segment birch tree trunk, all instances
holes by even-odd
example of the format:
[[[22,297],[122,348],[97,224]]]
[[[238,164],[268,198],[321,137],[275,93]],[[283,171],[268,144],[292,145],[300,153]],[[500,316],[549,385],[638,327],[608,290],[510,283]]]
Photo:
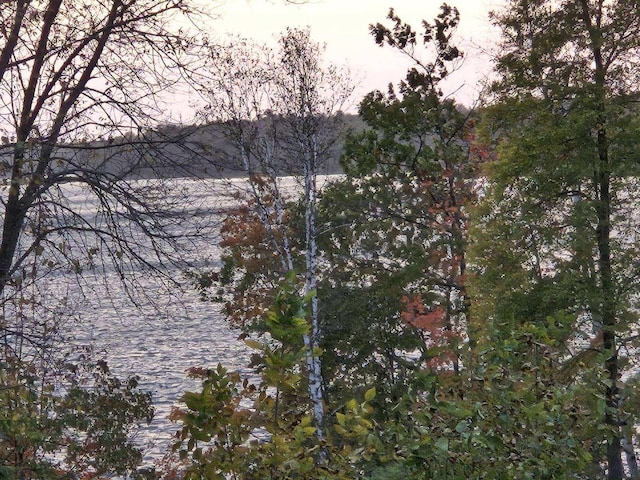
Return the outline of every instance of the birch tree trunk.
[[[306,249],[305,260],[306,265],[305,280],[305,294],[315,291],[317,287],[317,258],[318,254],[317,243],[317,152],[315,135],[310,131],[310,151],[305,155],[304,176],[305,218],[305,245]],[[319,311],[318,298],[315,294],[312,298],[310,334],[304,337],[304,341],[307,348],[307,367],[309,378],[309,392],[313,407],[318,439],[324,439],[325,416],[324,405],[324,384],[319,353],[321,334],[319,319]],[[321,459],[326,461],[326,450],[321,448]]]
[[[226,48],[211,50],[212,63],[223,68],[209,72],[204,90],[208,103],[206,120],[221,123],[234,144],[240,167],[248,176],[248,193],[255,207],[255,213],[266,234],[266,240],[279,258],[280,276],[296,268],[304,279],[300,294],[306,295],[317,290],[318,239],[317,210],[318,192],[317,179],[322,163],[334,154],[332,149],[339,135],[339,113],[353,90],[345,76],[333,67],[325,67],[322,62],[322,48],[311,40],[307,31],[287,30],[280,39],[278,51],[236,40]],[[306,348],[305,365],[310,403],[319,445],[325,441],[325,393],[320,352],[322,335],[319,317],[319,299],[312,294],[308,333],[301,338]],[[294,176],[301,189],[304,218],[304,232],[295,233],[287,223],[287,197],[278,184],[282,175]],[[323,462],[327,460],[326,450],[321,447],[316,461]]]

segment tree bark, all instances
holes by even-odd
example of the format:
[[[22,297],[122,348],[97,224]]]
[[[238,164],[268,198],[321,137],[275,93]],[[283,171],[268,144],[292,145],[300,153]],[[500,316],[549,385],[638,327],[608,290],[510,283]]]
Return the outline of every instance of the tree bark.
[[[316,290],[317,286],[317,152],[315,133],[309,132],[309,143],[306,147],[304,174],[305,217],[306,269],[305,294]],[[318,298],[316,294],[312,297],[311,314],[311,332],[304,340],[307,347],[307,368],[309,372],[309,392],[313,407],[317,437],[323,441],[325,437],[324,383],[321,368],[321,362],[317,352],[320,346],[321,334],[319,320]],[[320,460],[324,462],[327,458],[326,448],[320,448]]]
[[[602,13],[601,4],[596,16],[596,25],[593,24],[590,7],[587,0],[580,0],[582,9],[582,18],[589,33],[594,64],[594,81],[596,100],[597,135],[596,139],[597,153],[597,162],[594,181],[597,194],[596,202],[597,222],[596,232],[598,256],[598,262],[602,302],[601,307],[603,342],[603,347],[606,355],[605,368],[607,372],[608,382],[605,393],[607,407],[604,421],[611,430],[607,445],[608,480],[621,480],[625,477],[622,459],[621,435],[618,414],[621,401],[618,388],[619,366],[616,339],[617,313],[611,254],[611,213],[612,207],[611,184],[611,167],[609,153],[609,143],[607,130],[606,93],[606,80],[607,70],[604,62],[601,48],[602,40],[602,33],[599,29]]]

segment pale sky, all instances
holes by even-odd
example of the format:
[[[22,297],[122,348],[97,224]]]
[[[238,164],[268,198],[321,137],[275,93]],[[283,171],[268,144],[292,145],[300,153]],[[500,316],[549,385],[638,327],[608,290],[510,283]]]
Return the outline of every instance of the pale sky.
[[[430,21],[439,13],[440,0],[311,0],[299,5],[288,4],[281,0],[228,0],[215,10],[220,18],[212,22],[211,31],[219,38],[223,38],[226,32],[260,41],[271,42],[288,27],[309,27],[314,40],[326,44],[326,57],[331,63],[348,66],[359,85],[356,95],[356,104],[365,93],[375,89],[385,90],[389,82],[395,83],[403,78],[409,64],[402,55],[387,47],[381,48],[376,45],[368,30],[369,23],[384,22],[390,6],[406,22],[418,28],[422,19]],[[470,105],[478,95],[480,83],[491,71],[490,51],[495,44],[497,36],[495,28],[490,25],[487,13],[503,4],[503,0],[448,0],[449,5],[457,7],[462,15],[457,35],[457,44],[465,53],[464,63],[445,87],[445,92],[454,94],[459,102]]]

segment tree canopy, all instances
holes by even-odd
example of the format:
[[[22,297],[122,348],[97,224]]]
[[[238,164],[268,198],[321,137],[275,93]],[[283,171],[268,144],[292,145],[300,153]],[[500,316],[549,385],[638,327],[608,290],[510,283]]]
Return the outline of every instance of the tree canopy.
[[[13,0],[0,13],[0,172],[6,180],[0,191],[3,227],[0,243],[1,345],[0,374],[0,478],[62,478],[132,472],[141,455],[128,435],[153,414],[149,394],[139,391],[136,378],[119,380],[88,352],[53,352],[62,338],[58,316],[39,316],[38,278],[52,271],[80,272],[100,256],[126,280],[134,262],[153,269],[148,253],[163,261],[180,244],[174,228],[187,217],[170,208],[163,181],[137,182],[139,169],[160,161],[165,133],[149,129],[159,112],[156,95],[184,76],[208,104],[199,114],[202,125],[215,123],[227,142],[221,159],[245,173],[247,190],[235,196],[220,230],[222,255],[218,272],[189,271],[205,298],[210,287],[253,354],[256,384],[223,367],[194,367],[189,374],[201,382],[201,388],[186,392],[171,416],[180,426],[163,471],[149,474],[161,478],[486,479],[637,479],[638,371],[638,183],[640,3],[632,0],[511,0],[491,17],[502,33],[493,82],[480,108],[470,110],[444,94],[441,86],[465,57],[454,38],[461,17],[455,7],[443,4],[437,16],[415,28],[390,10],[386,20],[369,26],[373,42],[413,61],[399,84],[367,94],[358,105],[363,127],[344,133],[342,109],[353,90],[347,72],[322,63],[322,49],[307,30],[286,30],[275,49],[238,39],[217,46],[170,29],[173,15],[194,13],[186,0],[107,1]],[[95,219],[72,207],[68,185],[87,188],[100,207]],[[323,162],[339,160],[344,173],[319,186]],[[282,174],[293,176],[285,189]],[[207,145],[198,154],[218,151]]]

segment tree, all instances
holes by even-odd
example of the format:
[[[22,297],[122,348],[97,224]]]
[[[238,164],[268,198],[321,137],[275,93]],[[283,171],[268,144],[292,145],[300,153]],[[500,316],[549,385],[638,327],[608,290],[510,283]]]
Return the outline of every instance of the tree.
[[[111,264],[122,278],[134,285],[133,264],[153,270],[153,256],[164,261],[175,251],[177,219],[175,209],[163,192],[167,187],[158,181],[138,182],[140,167],[149,164],[148,156],[155,155],[155,164],[164,162],[157,147],[167,142],[166,138],[151,135],[151,129],[160,117],[157,101],[160,94],[171,87],[179,76],[184,53],[189,45],[188,35],[167,29],[165,20],[171,16],[192,13],[188,3],[180,0],[152,0],[140,2],[111,1],[100,5],[89,2],[15,0],[4,4],[1,15],[3,26],[0,47],[0,115],[2,175],[5,179],[1,197],[3,228],[0,243],[0,290],[5,300],[36,279],[56,271],[104,270],[106,264]],[[80,190],[98,206],[94,217],[77,208],[73,198]]]
[[[0,374],[0,403],[2,410],[0,417],[0,461],[0,478],[32,480],[67,478],[97,478],[102,475],[114,473],[122,475],[133,473],[143,457],[140,448],[133,443],[132,435],[141,423],[150,422],[153,415],[150,393],[137,389],[137,378],[132,377],[122,382],[111,373],[104,361],[94,362],[85,351],[74,358],[67,358],[65,365],[45,365],[50,377],[42,376],[43,366],[34,361],[28,364],[22,359],[4,353]],[[58,367],[66,378],[67,382],[51,381],[59,373],[54,369]]]
[[[369,129],[348,139],[343,160],[348,178],[325,189],[319,209],[326,234],[320,237],[326,270],[318,292],[323,309],[325,335],[324,365],[327,379],[348,392],[374,381],[376,386],[374,435],[382,441],[367,451],[361,468],[365,478],[576,478],[591,460],[586,429],[570,428],[575,425],[592,425],[592,410],[584,408],[584,390],[564,387],[553,364],[546,361],[557,346],[544,329],[500,330],[502,342],[490,343],[491,337],[479,348],[467,349],[467,342],[478,341],[469,321],[469,306],[475,298],[467,292],[466,274],[469,215],[481,186],[477,176],[478,162],[486,162],[488,151],[476,142],[473,115],[468,116],[441,93],[437,84],[461,53],[448,42],[458,20],[457,10],[444,5],[434,23],[423,22],[424,32],[415,30],[390,11],[391,28],[376,24],[372,30],[377,39],[413,56],[423,41],[437,53],[432,62],[419,61],[396,92],[370,94],[361,104],[361,113]],[[517,362],[524,352],[528,361]],[[523,348],[514,353],[514,344]]]
[[[494,87],[494,105],[487,111],[486,138],[497,144],[497,160],[488,164],[488,194],[478,214],[476,260],[478,267],[478,321],[490,325],[491,335],[503,336],[506,330],[529,324],[553,328],[558,344],[564,346],[553,360],[568,367],[588,351],[605,374],[594,381],[605,399],[599,435],[606,439],[606,451],[602,456],[594,455],[595,462],[606,460],[607,479],[624,479],[622,448],[625,425],[634,425],[634,411],[626,408],[625,388],[621,382],[626,370],[621,348],[631,348],[637,321],[631,302],[637,291],[637,269],[634,237],[635,195],[637,117],[635,107],[639,24],[637,15],[640,7],[636,1],[514,1],[493,17],[503,32],[503,42],[497,64],[499,78]],[[573,381],[585,381],[587,377],[578,374]]]
[[[263,317],[262,330],[270,334],[262,344],[248,340],[260,353],[255,362],[265,381],[252,411],[238,409],[247,386],[221,379],[220,372],[203,372],[203,391],[188,393],[189,407],[176,415],[184,424],[179,449],[194,461],[186,468],[195,476],[230,474],[241,458],[248,461],[239,477],[312,478],[347,473],[348,478],[492,478],[509,480],[524,478],[594,478],[589,466],[598,450],[591,441],[602,431],[594,420],[606,407],[591,389],[565,381],[580,369],[579,360],[557,369],[563,329],[570,316],[555,315],[547,324],[528,323],[517,329],[495,323],[496,341],[470,319],[466,277],[469,210],[483,185],[476,177],[476,159],[487,160],[489,153],[475,142],[472,119],[439,92],[438,80],[460,53],[449,45],[449,36],[457,23],[458,11],[444,5],[434,23],[423,22],[425,33],[415,31],[391,12],[392,27],[373,26],[375,36],[411,54],[423,41],[436,48],[436,60],[418,64],[396,92],[370,94],[360,107],[370,128],[349,137],[343,161],[348,178],[323,190],[319,205],[319,298],[323,353],[323,375],[329,385],[328,402],[327,428],[326,444],[331,462],[312,465],[306,457],[317,447],[308,434],[309,420],[298,420],[309,400],[300,396],[301,329],[310,328],[299,306],[308,302],[292,274],[271,308],[265,299],[277,287],[272,269],[281,266],[282,236],[286,234],[293,252],[302,250],[304,203],[282,210],[285,229],[270,229],[264,218],[279,219],[271,184],[256,176],[254,184],[261,195],[255,204],[268,209],[256,211],[244,206],[232,212],[224,233],[232,263],[240,267],[237,284],[260,302],[230,303],[238,319]],[[266,410],[270,441],[245,444],[252,428],[251,414]],[[371,382],[376,387],[363,412],[349,412],[350,394],[371,391]],[[334,447],[338,444],[347,447],[348,461]],[[593,368],[578,373],[593,377],[600,372]],[[232,272],[223,269],[219,278],[228,279]],[[276,410],[289,420],[279,423]],[[329,473],[333,465],[349,467]],[[214,443],[209,451],[199,440]]]
[[[166,478],[199,478],[276,479],[293,478],[342,480],[360,478],[358,468],[363,449],[374,445],[377,439],[369,433],[374,424],[368,419],[371,412],[370,402],[375,396],[375,388],[364,393],[364,402],[358,403],[353,398],[326,416],[332,420],[326,424],[324,447],[330,457],[330,462],[316,462],[318,446],[313,418],[308,411],[309,398],[302,371],[306,363],[307,351],[301,337],[311,328],[308,320],[312,294],[301,297],[295,274],[292,270],[281,284],[265,319],[265,330],[271,335],[261,341],[250,340],[249,344],[256,352],[260,384],[256,385],[240,379],[238,374],[230,374],[220,365],[215,369],[194,369],[191,375],[202,379],[202,390],[198,392],[186,392],[183,399],[187,408],[176,408],[171,417],[182,424],[173,449],[184,462],[171,464]]]
[[[309,32],[289,29],[281,36],[277,52],[236,39],[234,47],[211,49],[211,64],[204,78],[196,79],[209,103],[204,118],[222,123],[226,136],[234,147],[231,157],[235,159],[239,169],[247,174],[249,187],[249,208],[232,213],[223,229],[224,245],[230,248],[232,255],[226,257],[242,271],[243,278],[230,309],[237,312],[241,304],[245,308],[240,316],[254,325],[273,295],[274,287],[287,272],[299,270],[304,277],[302,291],[308,295],[316,290],[318,251],[317,199],[318,195],[317,177],[326,161],[331,158],[333,147],[339,135],[340,110],[350,96],[351,88],[347,79],[334,66],[324,67],[322,60],[322,48],[311,40]],[[309,329],[304,335],[309,392],[318,439],[323,442],[325,423],[324,389],[319,352],[321,336],[318,300],[314,295],[310,308]],[[288,221],[290,213],[280,177],[285,174],[293,176],[302,186],[302,227],[297,232]],[[245,292],[251,292],[249,306],[244,298]],[[325,460],[324,449],[320,448],[319,460]],[[259,253],[252,262],[247,260],[253,253]]]
[[[434,22],[424,22],[420,30],[415,30],[391,11],[388,16],[391,26],[371,25],[371,33],[379,45],[394,49],[413,60],[414,64],[397,88],[390,85],[387,94],[377,91],[367,95],[360,104],[360,114],[367,128],[348,136],[341,162],[347,175],[343,181],[333,183],[324,192],[320,205],[323,233],[320,237],[325,268],[319,290],[320,301],[327,306],[323,312],[327,373],[334,381],[334,388],[347,390],[376,381],[380,393],[379,400],[392,404],[405,394],[409,383],[441,354],[429,338],[440,333],[440,327],[432,329],[412,314],[438,316],[447,332],[451,356],[447,368],[458,371],[465,335],[468,301],[465,289],[466,262],[467,208],[474,198],[473,185],[475,162],[470,154],[472,127],[471,114],[443,95],[440,85],[463,55],[450,41],[459,21],[458,11],[444,4]],[[411,304],[420,305],[417,313]],[[340,377],[347,383],[341,387]]]
[[[112,258],[126,275],[125,262],[116,260],[125,257],[143,261],[139,246],[127,233],[127,226],[139,226],[149,239],[168,238],[160,206],[149,199],[159,188],[155,185],[138,186],[131,180],[155,144],[144,136],[159,118],[158,95],[176,82],[189,39],[187,35],[166,29],[165,18],[192,12],[189,3],[179,0],[152,0],[141,2],[111,1],[101,5],[85,2],[16,0],[6,3],[2,11],[3,37],[0,68],[1,116],[3,173],[7,181],[3,196],[3,231],[0,246],[0,291],[5,292],[6,288],[35,257],[51,254],[77,268],[80,254],[66,252],[72,239],[91,234],[97,239],[88,248],[104,249],[102,256]],[[97,219],[87,218],[70,206],[68,184],[82,184],[100,207]]]
[[[166,137],[152,131],[161,117],[160,95],[176,83],[185,67],[183,56],[192,45],[188,34],[169,28],[170,22],[195,13],[187,0],[110,0],[105,2],[60,0],[8,0],[0,8],[0,146],[0,205],[3,230],[0,237],[1,357],[11,361],[1,366],[3,410],[19,404],[15,417],[33,430],[17,432],[30,442],[48,420],[74,421],[84,415],[87,428],[77,427],[89,440],[104,441],[88,430],[101,402],[121,393],[110,373],[95,384],[109,392],[84,395],[78,390],[72,400],[59,392],[74,388],[72,374],[64,367],[69,345],[61,324],[70,316],[61,289],[54,293],[42,286],[42,278],[59,272],[57,288],[70,276],[89,270],[105,274],[111,267],[124,282],[127,293],[135,286],[135,266],[158,272],[157,266],[176,253],[178,218],[166,192],[167,186],[158,180],[141,181],[140,167],[153,164],[148,157],[153,154],[156,164],[165,162],[158,147],[167,143]],[[149,400],[140,393],[111,404],[125,415],[139,406],[133,423],[146,415]],[[115,421],[103,412],[116,428],[102,432],[122,440],[130,421]],[[111,459],[112,469],[129,468],[133,457]],[[94,215],[77,201],[81,193],[98,207]],[[39,424],[28,417],[40,402],[46,403]],[[24,448],[40,459],[44,452],[35,440]],[[89,458],[103,447],[85,444],[83,452]],[[0,435],[7,435],[13,425],[3,424]],[[64,438],[55,452],[70,446]],[[66,411],[56,409],[68,400]],[[7,442],[0,447],[5,455]]]

